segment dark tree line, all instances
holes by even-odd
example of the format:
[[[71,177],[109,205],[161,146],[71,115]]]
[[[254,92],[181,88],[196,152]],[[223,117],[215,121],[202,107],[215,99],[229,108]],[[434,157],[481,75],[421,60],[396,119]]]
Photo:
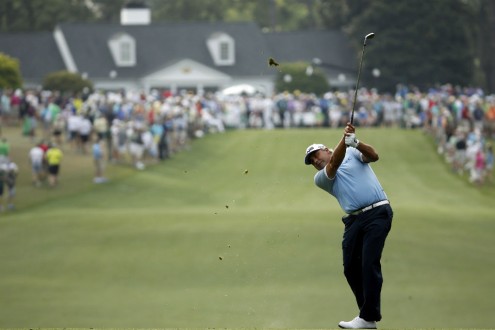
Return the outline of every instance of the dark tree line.
[[[152,22],[217,21],[255,21],[263,30],[280,31],[310,29],[340,29],[347,33],[355,45],[356,53],[360,54],[364,35],[374,31],[377,37],[367,46],[365,63],[363,67],[363,82],[384,89],[393,89],[398,82],[426,87],[436,84],[451,83],[461,86],[480,86],[489,92],[495,92],[495,17],[495,1],[487,0],[200,0],[178,0],[174,1],[138,0],[152,9]],[[50,31],[60,22],[119,22],[120,9],[130,1],[124,0],[1,0],[0,5],[0,32]],[[379,77],[371,75],[372,68],[380,71]]]

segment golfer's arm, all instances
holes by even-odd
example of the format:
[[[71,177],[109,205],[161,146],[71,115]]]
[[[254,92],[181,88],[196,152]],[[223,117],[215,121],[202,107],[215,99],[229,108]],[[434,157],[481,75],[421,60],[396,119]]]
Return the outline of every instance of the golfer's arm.
[[[375,162],[379,160],[379,156],[375,150],[372,146],[360,141],[357,147],[357,151],[358,149],[362,154],[362,156],[363,162],[367,163],[371,162]]]
[[[345,156],[346,151],[346,147],[344,138],[343,136],[339,143],[335,148],[331,158],[330,161],[325,168],[328,177],[332,179],[336,176],[335,175]]]

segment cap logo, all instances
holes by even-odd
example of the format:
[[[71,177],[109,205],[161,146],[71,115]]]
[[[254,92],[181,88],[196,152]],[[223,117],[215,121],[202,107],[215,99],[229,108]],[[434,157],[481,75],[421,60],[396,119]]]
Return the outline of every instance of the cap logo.
[[[326,147],[322,144],[313,144],[306,148],[305,164],[309,165],[311,163],[309,159],[310,155],[311,154],[316,151],[319,150],[325,149]]]

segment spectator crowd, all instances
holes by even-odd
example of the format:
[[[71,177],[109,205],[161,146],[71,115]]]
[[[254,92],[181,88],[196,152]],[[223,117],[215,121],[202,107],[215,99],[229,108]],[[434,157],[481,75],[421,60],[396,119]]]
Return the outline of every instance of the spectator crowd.
[[[243,95],[226,95],[215,93],[200,95],[184,92],[174,95],[169,92],[160,93],[153,91],[147,94],[134,92],[95,92],[66,97],[56,92],[25,90],[0,90],[0,104],[1,126],[18,125],[25,136],[31,139],[33,147],[29,155],[32,167],[33,185],[41,185],[42,173],[47,172],[50,186],[57,186],[59,169],[64,153],[71,152],[85,154],[94,159],[94,183],[105,182],[104,172],[105,162],[129,164],[140,170],[144,170],[147,164],[163,161],[186,148],[192,139],[201,138],[206,134],[221,133],[228,129],[267,129],[305,127],[343,127],[349,120],[354,91],[331,91],[321,97],[311,94],[286,92],[270,96],[261,94]],[[355,126],[380,127],[401,127],[405,129],[422,129],[434,138],[438,151],[450,165],[453,171],[461,175],[467,173],[471,182],[481,185],[492,181],[493,163],[493,150],[490,142],[495,138],[495,95],[485,95],[481,89],[462,89],[444,85],[424,91],[409,86],[398,86],[395,94],[379,94],[376,90],[363,88],[358,91],[354,120]],[[0,166],[5,163],[8,168],[12,162],[7,155],[0,155]]]

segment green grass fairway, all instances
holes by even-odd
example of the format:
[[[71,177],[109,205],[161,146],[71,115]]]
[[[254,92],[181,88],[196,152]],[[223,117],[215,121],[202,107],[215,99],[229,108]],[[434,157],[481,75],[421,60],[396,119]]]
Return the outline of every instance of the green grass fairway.
[[[55,189],[31,187],[27,154],[30,144],[15,128],[3,132],[13,144],[15,160],[22,166],[18,190],[17,211],[0,214],[0,328],[286,328],[337,328],[338,321],[352,319],[358,312],[342,272],[341,249],[342,213],[336,201],[313,184],[314,169],[303,164],[304,150],[309,143],[323,142],[333,147],[343,131],[321,129],[229,132],[194,141],[191,148],[160,164],[139,172],[128,166],[108,166],[107,173],[112,181],[102,185],[92,184],[92,159],[67,152],[61,171],[61,185]],[[379,323],[379,328],[493,328],[495,303],[495,185],[478,188],[451,173],[428,137],[421,132],[396,129],[360,129],[357,137],[375,146],[382,158],[373,166],[392,203],[396,215],[383,257],[384,284],[382,302],[383,321]]]

